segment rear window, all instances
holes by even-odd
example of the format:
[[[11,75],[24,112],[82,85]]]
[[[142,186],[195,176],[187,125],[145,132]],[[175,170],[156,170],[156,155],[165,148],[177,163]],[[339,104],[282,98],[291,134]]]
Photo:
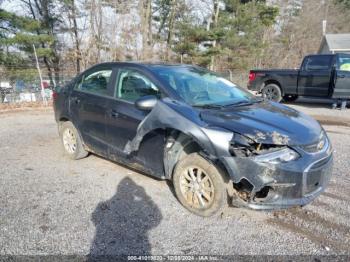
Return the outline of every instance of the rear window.
[[[313,56],[306,58],[305,67],[304,65],[304,70],[308,71],[321,70],[327,70],[331,69],[332,64],[332,60],[333,56]]]

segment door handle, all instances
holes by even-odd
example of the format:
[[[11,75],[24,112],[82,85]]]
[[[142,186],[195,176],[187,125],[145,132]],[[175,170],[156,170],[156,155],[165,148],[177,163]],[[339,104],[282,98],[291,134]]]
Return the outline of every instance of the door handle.
[[[78,98],[73,98],[74,103],[79,104],[80,103],[80,99]]]
[[[110,114],[110,116],[114,118],[118,118],[119,117],[119,113],[117,111],[113,110],[112,110]]]

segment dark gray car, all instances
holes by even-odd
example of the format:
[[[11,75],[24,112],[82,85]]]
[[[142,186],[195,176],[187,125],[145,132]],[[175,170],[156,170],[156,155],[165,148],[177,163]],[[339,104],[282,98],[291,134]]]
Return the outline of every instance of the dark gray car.
[[[139,170],[157,178],[171,180],[179,201],[189,210],[201,216],[209,216],[219,211],[229,199],[232,205],[257,209],[274,209],[305,205],[319,195],[325,188],[330,178],[333,163],[332,148],[326,133],[318,123],[310,117],[286,106],[272,102],[260,100],[227,80],[203,68],[185,65],[141,64],[135,63],[105,63],[93,67],[83,73],[54,95],[55,115],[62,141],[67,154],[74,159],[82,158],[91,152]]]

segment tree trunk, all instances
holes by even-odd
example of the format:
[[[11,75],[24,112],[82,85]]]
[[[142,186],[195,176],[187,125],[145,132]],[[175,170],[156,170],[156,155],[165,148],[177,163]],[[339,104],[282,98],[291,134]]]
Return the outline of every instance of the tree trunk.
[[[101,58],[102,38],[103,18],[102,15],[102,1],[100,0],[91,0],[90,8],[89,29],[90,33],[89,38],[89,49],[87,50],[88,54],[88,63],[91,64],[95,64],[101,62]]]
[[[146,59],[150,58],[151,54],[150,55],[151,49],[150,51],[152,44],[152,0],[142,0],[141,3],[141,23],[142,43],[142,60],[146,60]]]
[[[174,27],[174,21],[176,9],[176,1],[178,0],[171,0],[171,6],[170,4],[171,11],[170,9],[169,26],[167,38],[167,45],[166,56],[166,60],[169,61],[170,59],[170,54],[172,41],[174,32],[173,33]]]
[[[76,13],[75,0],[71,0],[71,17],[73,24],[73,32],[75,44],[76,68],[76,73],[79,74],[81,70],[81,57],[80,44],[79,39],[77,22]]]
[[[103,20],[102,15],[103,17],[102,10],[102,0],[98,1],[98,7],[97,5],[98,10],[97,25],[97,32],[96,36],[97,42],[97,52],[98,62],[101,62],[101,51],[103,43],[102,42],[102,34],[103,24]]]

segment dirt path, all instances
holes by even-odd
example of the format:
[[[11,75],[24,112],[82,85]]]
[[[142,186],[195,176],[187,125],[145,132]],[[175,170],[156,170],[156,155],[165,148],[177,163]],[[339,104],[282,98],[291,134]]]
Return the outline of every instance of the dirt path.
[[[73,161],[65,157],[58,137],[52,111],[35,111],[0,114],[0,254],[152,254],[246,254],[293,255],[350,254],[350,172],[350,163],[348,159],[350,148],[350,128],[334,126],[326,126],[335,149],[335,167],[330,186],[326,192],[314,202],[304,208],[275,212],[257,212],[243,209],[227,208],[221,216],[204,219],[187,212],[174,197],[166,182],[153,179],[101,158],[92,155],[83,160]]]

